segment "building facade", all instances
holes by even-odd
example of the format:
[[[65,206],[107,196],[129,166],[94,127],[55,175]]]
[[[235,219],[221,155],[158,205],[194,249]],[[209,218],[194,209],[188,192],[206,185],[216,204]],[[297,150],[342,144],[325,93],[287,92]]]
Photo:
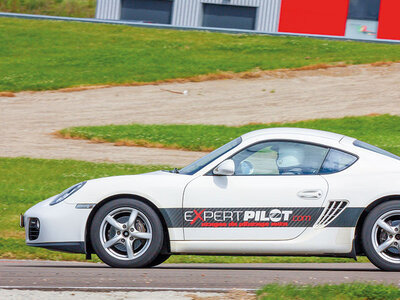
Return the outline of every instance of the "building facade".
[[[96,18],[101,19],[130,21],[160,24],[167,24],[179,27],[210,28],[223,28],[238,29],[270,33],[288,33],[313,34],[331,36],[340,36],[349,38],[370,40],[377,39],[387,39],[400,40],[400,0],[264,0],[97,0]]]

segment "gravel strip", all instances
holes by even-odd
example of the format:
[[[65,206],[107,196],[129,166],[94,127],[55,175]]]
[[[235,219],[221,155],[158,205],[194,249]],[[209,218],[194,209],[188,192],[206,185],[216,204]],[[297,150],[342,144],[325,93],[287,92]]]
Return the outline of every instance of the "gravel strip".
[[[97,144],[76,140],[64,140],[55,137],[50,133],[71,126],[142,123],[149,124],[214,124],[237,125],[255,122],[277,122],[378,113],[400,114],[400,63],[395,63],[388,66],[376,66],[364,65],[304,71],[278,71],[256,79],[239,79],[212,81],[193,83],[176,83],[159,85],[131,87],[115,87],[73,92],[22,92],[13,97],[0,97],[0,155],[4,157],[27,156],[37,158],[67,158],[80,160],[130,163],[139,164],[165,164],[173,166],[183,166],[200,157],[204,153],[183,151],[134,147],[119,147],[108,144]]]

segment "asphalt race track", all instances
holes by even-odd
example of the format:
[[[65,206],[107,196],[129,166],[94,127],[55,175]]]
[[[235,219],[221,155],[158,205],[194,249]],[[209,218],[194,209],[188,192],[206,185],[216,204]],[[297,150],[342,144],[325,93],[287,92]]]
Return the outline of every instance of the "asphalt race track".
[[[158,267],[146,269],[114,269],[102,264],[69,262],[32,261],[14,260],[0,260],[0,288],[38,289],[49,290],[95,290],[99,291],[130,290],[165,290],[188,291],[225,291],[235,289],[240,289],[252,291],[268,283],[292,283],[301,284],[342,283],[355,281],[400,284],[400,273],[388,272],[381,271],[371,264],[363,263],[289,264],[164,264]]]

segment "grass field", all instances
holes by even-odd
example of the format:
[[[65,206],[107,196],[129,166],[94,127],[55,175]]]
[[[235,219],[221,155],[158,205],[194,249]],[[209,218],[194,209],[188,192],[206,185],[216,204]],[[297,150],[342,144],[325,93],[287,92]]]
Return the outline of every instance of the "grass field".
[[[66,188],[78,182],[88,179],[116,175],[134,174],[169,168],[165,166],[139,166],[120,164],[91,163],[87,162],[67,160],[49,160],[22,158],[0,158],[0,258],[67,260],[84,260],[84,256],[54,252],[38,248],[26,247],[24,241],[24,231],[18,227],[19,214],[24,212],[30,207],[40,201],[59,193]],[[199,263],[226,262],[234,263],[259,262],[354,262],[350,259],[305,257],[241,257],[193,256],[172,256],[167,262]],[[359,261],[366,262],[367,258],[361,257]],[[100,261],[95,256],[94,261]]]
[[[382,115],[377,116],[349,117],[334,119],[321,119],[291,123],[281,123],[248,125],[237,127],[230,127],[214,125],[142,125],[138,124],[126,125],[117,125],[86,127],[75,127],[65,129],[59,132],[62,136],[86,139],[97,141],[104,141],[119,144],[191,150],[196,151],[206,151],[214,149],[243,134],[250,131],[263,128],[284,127],[299,127],[325,130],[345,134],[376,145],[396,154],[400,155],[400,116]]]
[[[303,285],[288,285],[270,284],[265,286],[257,292],[257,299],[262,300],[279,300],[290,299],[303,300],[307,299],[320,300],[391,300],[400,299],[400,289],[393,285],[384,285],[380,284],[378,285],[363,283],[348,283],[350,284],[328,285],[317,285],[313,286],[309,285],[301,286]]]
[[[37,14],[59,16],[93,18],[95,15],[96,0],[0,0],[0,11],[3,12],[24,13],[27,14]]]
[[[264,70],[283,68],[294,68],[311,65],[345,63],[351,64],[370,63],[380,61],[400,61],[400,46],[396,45],[341,41],[322,40],[302,37],[287,37],[248,35],[233,35],[217,33],[137,28],[127,26],[15,19],[11,18],[0,18],[0,91],[44,90],[83,85],[112,84],[119,84],[137,82],[151,82],[170,79],[191,77],[203,74],[212,74],[224,72],[239,72],[259,69]]]

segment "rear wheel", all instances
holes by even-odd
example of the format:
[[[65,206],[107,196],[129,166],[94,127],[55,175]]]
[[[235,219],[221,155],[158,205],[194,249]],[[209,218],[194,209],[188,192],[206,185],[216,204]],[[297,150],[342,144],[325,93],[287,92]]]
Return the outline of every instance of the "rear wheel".
[[[143,202],[132,199],[119,199],[110,202],[101,207],[94,217],[91,228],[91,240],[95,251],[102,261],[112,267],[127,268],[136,268],[148,266],[155,258],[159,256],[163,243],[163,228],[158,216],[154,210]]]
[[[382,204],[373,209],[367,216],[363,226],[362,235],[363,244],[366,255],[374,265],[381,269],[391,271],[400,271],[400,201],[391,201]]]

